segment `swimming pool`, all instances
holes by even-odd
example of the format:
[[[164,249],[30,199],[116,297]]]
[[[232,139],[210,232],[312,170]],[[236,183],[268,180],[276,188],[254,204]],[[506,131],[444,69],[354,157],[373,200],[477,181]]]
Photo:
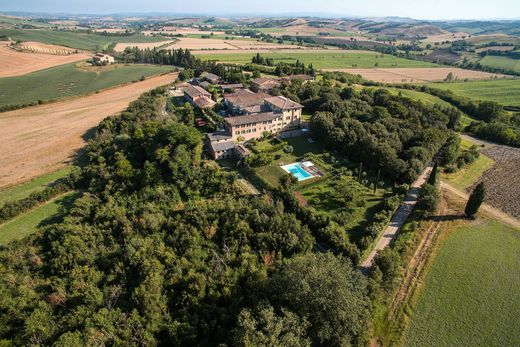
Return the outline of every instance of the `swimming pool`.
[[[283,170],[291,174],[299,180],[297,181],[303,181],[313,177],[314,176],[302,168],[302,164],[300,163],[294,163],[292,164],[286,165],[281,167]]]

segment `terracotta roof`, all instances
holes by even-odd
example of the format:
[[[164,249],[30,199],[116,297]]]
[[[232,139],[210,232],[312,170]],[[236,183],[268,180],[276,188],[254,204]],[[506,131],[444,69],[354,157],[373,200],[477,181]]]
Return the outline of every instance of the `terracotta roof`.
[[[189,95],[192,99],[198,97],[209,97],[212,95],[211,94],[202,88],[197,86],[189,85],[184,88],[184,92]]]
[[[212,100],[205,97],[201,97],[203,98],[198,98],[193,101],[194,104],[200,108],[204,108],[213,107],[216,103]]]
[[[245,112],[250,113],[256,113],[269,112],[271,111],[269,107],[263,103],[264,104],[250,106],[246,107],[243,108]]]
[[[223,89],[242,89],[243,87],[244,86],[240,83],[236,84],[221,84],[216,86]]]
[[[235,106],[240,107],[245,107],[263,104],[265,99],[270,97],[270,95],[263,93],[255,93],[249,90],[245,89],[241,89],[233,93],[229,94],[225,94],[224,97],[227,101]]]
[[[232,126],[234,126],[253,123],[257,123],[265,121],[271,121],[281,116],[281,114],[275,114],[272,112],[266,112],[262,113],[257,113],[249,115],[230,117],[225,118],[225,121]]]
[[[251,154],[251,153],[246,147],[241,144],[237,144],[235,147],[235,148],[243,157],[252,155]]]
[[[265,102],[274,105],[274,106],[283,110],[292,109],[296,109],[303,108],[303,106],[302,105],[282,96],[276,96],[274,97],[270,97],[265,99]]]
[[[277,79],[261,77],[261,78],[252,79],[250,82],[253,84],[257,85],[261,88],[264,88],[269,89],[280,85],[280,83]]]

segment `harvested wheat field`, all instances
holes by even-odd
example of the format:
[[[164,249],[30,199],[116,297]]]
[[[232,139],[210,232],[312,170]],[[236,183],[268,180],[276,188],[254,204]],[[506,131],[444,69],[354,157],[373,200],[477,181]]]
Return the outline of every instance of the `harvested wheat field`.
[[[447,77],[449,73],[452,73],[455,79],[462,80],[492,79],[493,78],[505,78],[510,76],[498,74],[455,68],[442,68],[385,68],[363,69],[326,69],[330,71],[340,71],[361,76],[366,79],[378,82],[393,83],[414,83],[425,82],[442,81]]]
[[[295,48],[291,45],[283,45],[272,43],[262,42],[250,40],[235,40],[213,39],[189,38],[180,38],[177,42],[167,47],[176,49],[180,48],[194,50],[247,50],[256,49],[263,50],[272,49]]]
[[[55,170],[74,157],[76,151],[85,145],[84,135],[106,117],[120,112],[126,108],[129,103],[145,92],[156,87],[173,82],[176,78],[177,74],[169,74],[147,79],[144,81],[104,91],[100,93],[49,104],[8,112],[0,114],[0,129],[9,129],[9,131],[0,131],[0,138],[0,189],[22,182]]]
[[[55,55],[39,53],[31,53],[19,52],[10,48],[5,43],[0,46],[0,66],[3,66],[0,70],[0,78],[5,77],[18,76],[27,74],[36,71],[52,67],[90,58],[90,55],[82,53],[67,55]]]

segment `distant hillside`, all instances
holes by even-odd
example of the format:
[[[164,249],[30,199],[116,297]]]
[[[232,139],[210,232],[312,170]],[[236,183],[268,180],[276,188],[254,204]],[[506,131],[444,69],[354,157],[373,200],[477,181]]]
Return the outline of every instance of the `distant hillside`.
[[[491,34],[495,34],[499,33],[520,36],[520,19],[515,21],[460,21],[438,22],[434,24],[450,32],[467,32],[473,35]]]

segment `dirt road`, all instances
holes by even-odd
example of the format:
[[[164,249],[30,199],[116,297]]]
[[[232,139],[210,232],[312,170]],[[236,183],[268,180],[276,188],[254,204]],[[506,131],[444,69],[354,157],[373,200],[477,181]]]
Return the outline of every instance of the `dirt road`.
[[[388,226],[378,240],[367,258],[363,262],[361,265],[361,269],[365,271],[371,267],[374,259],[378,251],[385,249],[393,241],[416,204],[419,196],[421,186],[423,185],[429,176],[433,166],[428,166],[413,184],[402,204],[392,218]]]
[[[77,150],[85,145],[84,135],[106,117],[120,112],[141,94],[153,88],[173,82],[176,78],[176,73],[148,78],[144,81],[103,91],[99,93],[48,104],[4,113],[0,113],[0,189],[25,181],[57,169],[73,157]]]

